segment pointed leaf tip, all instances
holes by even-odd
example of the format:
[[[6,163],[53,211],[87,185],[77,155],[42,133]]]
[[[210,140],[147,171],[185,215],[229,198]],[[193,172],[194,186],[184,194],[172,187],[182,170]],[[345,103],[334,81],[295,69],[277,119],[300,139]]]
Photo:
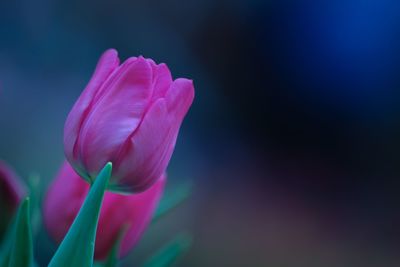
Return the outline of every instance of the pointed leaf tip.
[[[112,167],[112,163],[107,163],[95,180],[79,212],[69,230],[50,262],[49,267],[73,266],[88,267],[93,266],[93,260],[95,244],[96,233],[100,211],[103,200],[104,194],[111,176]]]

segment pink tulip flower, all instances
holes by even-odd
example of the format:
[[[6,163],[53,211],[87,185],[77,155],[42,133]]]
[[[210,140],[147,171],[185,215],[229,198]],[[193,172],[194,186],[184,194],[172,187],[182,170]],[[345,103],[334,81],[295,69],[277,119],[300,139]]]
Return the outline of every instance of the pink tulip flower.
[[[194,88],[191,80],[181,78],[173,80],[168,67],[164,64],[157,65],[153,60],[140,57],[133,57],[128,59],[120,66],[117,50],[109,49],[101,56],[93,76],[68,115],[64,130],[64,148],[66,157],[75,170],[90,184],[107,162],[113,162],[113,175],[110,181],[109,189],[114,191],[141,192],[150,187],[165,171],[172,155],[175,145],[180,126],[194,98]]]
[[[141,193],[129,195],[123,195],[110,192],[106,192],[104,198],[100,214],[96,237],[95,250],[95,260],[101,260],[106,258],[121,231],[126,230],[125,234],[122,241],[119,253],[120,257],[126,254],[139,240],[151,219],[163,192],[166,178],[163,174],[159,180],[147,190]],[[89,190],[89,185],[75,172],[67,161],[63,165],[58,175],[49,188],[46,195],[43,210],[45,226],[52,238],[58,243],[62,241],[82,205]]]
[[[0,240],[6,229],[21,200],[26,194],[26,190],[25,186],[21,182],[13,170],[4,162],[0,161]]]

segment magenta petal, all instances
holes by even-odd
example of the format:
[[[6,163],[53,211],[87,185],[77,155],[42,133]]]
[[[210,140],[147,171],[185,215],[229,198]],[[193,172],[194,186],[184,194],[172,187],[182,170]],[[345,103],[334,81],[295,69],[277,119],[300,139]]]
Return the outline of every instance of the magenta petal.
[[[86,117],[89,112],[89,109],[96,93],[109,76],[119,65],[119,60],[117,51],[113,49],[110,49],[105,51],[99,60],[94,73],[91,79],[85,89],[77,100],[67,118],[64,129],[64,143],[65,153],[68,159],[76,161],[77,159],[77,155],[73,153],[81,126]]]
[[[127,187],[128,190],[139,192],[147,188],[156,181],[165,170],[167,164],[172,151],[169,144],[174,141],[172,140],[173,134],[170,119],[168,118],[167,107],[164,99],[158,99],[151,107],[145,116],[141,125],[131,138],[131,142],[124,152],[122,161],[115,164],[116,171],[120,176],[121,180],[119,182],[121,185]],[[166,151],[167,149],[171,151]]]
[[[153,186],[144,192],[138,194],[128,195],[122,195],[109,192],[105,192],[103,203],[100,214],[96,237],[95,250],[95,260],[101,260],[107,257],[118,235],[122,228],[128,226],[128,230],[123,239],[122,246],[120,250],[120,256],[125,255],[138,241],[150,221],[163,192],[166,180],[165,174]],[[51,185],[47,193],[44,204],[44,223],[50,235],[57,243],[61,242],[67,232],[79,210],[89,189],[89,185],[77,175],[69,164],[65,162],[57,177]]]
[[[174,81],[171,85],[165,97],[166,102],[168,107],[168,111],[170,115],[174,118],[179,125],[180,125],[183,119],[191,105],[193,101],[194,97],[194,88],[192,80],[190,80],[183,78],[179,78]]]
[[[64,236],[68,230],[80,208],[89,189],[89,185],[84,180],[79,177],[71,167],[68,162],[64,162],[64,163],[57,176],[57,177],[51,185],[48,191],[44,202],[43,211],[44,221],[46,228],[50,234],[57,242],[61,242]]]
[[[147,226],[150,222],[161,198],[163,193],[166,182],[166,176],[164,173],[157,181],[157,182],[144,192],[130,196],[131,199],[135,201],[135,205],[126,210],[130,215],[130,222],[136,222],[131,224],[126,235],[123,240],[121,245],[120,256],[125,256],[139,240],[144,232]]]
[[[159,98],[164,97],[166,93],[173,81],[172,78],[170,71],[167,66],[167,65],[163,63],[158,65],[153,64],[152,66],[154,75],[154,82],[153,80],[154,86],[154,90],[152,100],[154,101]]]
[[[187,79],[178,79],[173,81],[169,68],[164,64],[157,65],[153,60],[141,57],[128,59],[120,67],[116,50],[108,50],[101,58],[92,79],[74,106],[68,117],[64,131],[64,146],[66,157],[73,167],[82,177],[90,182],[108,161],[115,163],[109,189],[139,192],[147,188],[156,181],[166,168],[172,153],[181,123],[193,100],[194,90],[192,81]]]
[[[152,217],[162,194],[166,180],[165,176],[162,176],[157,183],[142,193],[130,195],[121,195],[110,192],[106,192],[102,209],[100,215],[98,229],[101,230],[107,229],[107,234],[99,234],[96,241],[96,258],[105,258],[108,254],[112,245],[124,225],[128,225],[128,230],[123,239],[120,251],[119,256],[125,256],[139,240]]]
[[[101,98],[92,109],[83,126],[80,136],[80,155],[86,169],[93,174],[97,173],[107,161],[113,161],[117,156],[121,146],[134,131],[140,123],[150,101],[152,93],[152,69],[147,61],[139,57],[139,58],[125,62],[116,75],[113,82]]]
[[[131,143],[124,149],[123,161],[116,163],[116,171],[120,176],[120,186],[126,187],[126,190],[137,191],[144,190],[154,183],[159,176],[164,172],[172,155],[179,129],[183,119],[189,108],[193,100],[194,94],[194,90],[192,81],[185,79],[178,79],[171,84],[166,94],[165,99],[158,99],[152,106],[144,118],[142,123],[138,129],[131,138]]]

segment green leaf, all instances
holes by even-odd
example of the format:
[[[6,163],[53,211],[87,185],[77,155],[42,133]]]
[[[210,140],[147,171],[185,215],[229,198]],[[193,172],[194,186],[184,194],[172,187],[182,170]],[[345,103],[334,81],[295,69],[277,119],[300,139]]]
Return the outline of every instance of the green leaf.
[[[103,199],[104,193],[110,179],[112,170],[112,165],[109,161],[105,166],[95,180],[78,214],[65,237],[50,262],[48,267],[68,267],[72,266],[81,267],[91,267],[93,264],[93,259],[94,253],[96,232],[98,223],[99,215]]]
[[[153,217],[152,221],[153,223],[157,221],[170,212],[186,200],[190,195],[192,191],[192,185],[191,181],[186,183],[178,185],[176,188],[172,193],[166,195],[161,201]]]
[[[191,245],[192,241],[192,236],[185,233],[181,233],[159,250],[145,262],[142,266],[145,267],[165,267],[172,266],[177,260],[180,257],[186,252],[187,252]]]
[[[119,232],[118,236],[109,254],[107,259],[104,264],[103,267],[114,267],[118,266],[118,254],[124,237],[126,233],[129,228],[129,224],[125,225],[124,225]]]
[[[18,211],[17,216],[15,223],[13,242],[12,243],[9,261],[9,267],[33,267],[34,265],[33,252],[32,235],[30,223],[30,211],[29,198],[25,198],[21,204]]]
[[[1,244],[0,249],[0,267],[8,267],[10,252],[12,244],[12,235],[14,232],[14,226],[13,228],[14,223],[10,223],[10,224],[8,227],[8,229],[4,238]]]
[[[30,205],[32,229],[33,238],[35,239],[36,236],[40,229],[41,222],[40,201],[41,191],[40,176],[36,174],[31,174],[28,178],[28,182],[30,201]]]
[[[8,267],[12,244],[13,246],[13,239],[15,231],[15,223],[16,215],[14,215],[11,221],[8,226],[5,236],[1,244],[0,249],[0,267]]]
[[[8,267],[9,260],[10,256],[9,251],[9,247],[6,251],[5,249],[3,254],[3,250],[0,256],[0,267]]]

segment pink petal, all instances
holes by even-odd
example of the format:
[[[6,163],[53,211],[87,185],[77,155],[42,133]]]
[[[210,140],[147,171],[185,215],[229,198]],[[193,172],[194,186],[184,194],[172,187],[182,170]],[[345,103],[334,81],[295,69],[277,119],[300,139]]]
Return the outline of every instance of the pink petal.
[[[89,185],[77,175],[68,162],[64,162],[62,167],[53,183],[51,185],[45,198],[43,210],[45,225],[50,234],[57,242],[61,242],[73,221],[80,208],[89,189]]]
[[[110,251],[118,234],[125,225],[128,225],[128,230],[123,240],[120,255],[125,255],[138,241],[151,219],[155,209],[162,195],[166,180],[166,176],[164,174],[154,185],[143,193],[130,195],[121,195],[110,192],[106,192],[104,198],[100,214],[96,238],[95,255],[95,259],[100,260],[106,258]],[[65,162],[57,177],[51,185],[46,196],[43,209],[44,213],[44,222],[49,233],[58,243],[62,241],[78,212],[89,189],[89,185],[77,175],[68,162]]]
[[[192,80],[185,79],[183,78],[179,78],[174,81],[171,85],[165,97],[166,102],[168,107],[168,111],[171,116],[175,119],[177,124],[180,125],[183,119],[190,107],[193,101],[194,97],[194,88]]]
[[[164,99],[158,99],[150,108],[146,114],[141,125],[131,138],[125,149],[123,156],[120,156],[122,160],[115,163],[116,172],[120,175],[118,183],[123,186],[127,187],[126,189],[138,192],[146,189],[156,181],[164,171],[172,153],[173,148],[171,149],[170,143],[173,142],[174,133],[170,118],[169,118],[166,104]]]
[[[172,78],[170,71],[166,64],[163,63],[158,65],[152,64],[153,71],[154,77],[153,81],[154,85],[154,90],[153,94],[152,101],[154,101],[159,98],[164,97],[166,93],[173,81]]]
[[[91,110],[89,115],[84,123],[80,136],[80,156],[87,170],[95,174],[102,168],[107,161],[113,161],[116,156],[121,146],[140,123],[147,108],[152,94],[152,70],[147,61],[140,57],[136,59],[129,60],[123,64],[105,93]]]
[[[122,242],[120,253],[119,256],[125,256],[140,239],[144,232],[147,226],[151,220],[159,202],[162,196],[166,182],[166,178],[165,174],[158,179],[156,183],[147,190],[142,193],[130,196],[135,199],[135,205],[130,211],[130,217],[129,221],[132,223]]]
[[[109,49],[103,53],[99,60],[94,73],[91,79],[85,89],[77,100],[67,118],[64,129],[64,143],[65,153],[68,159],[71,161],[76,158],[77,154],[74,154],[74,150],[80,129],[82,124],[89,112],[91,104],[96,93],[109,76],[119,65],[119,60],[117,51],[113,49]]]
[[[102,259],[107,256],[119,233],[124,226],[128,226],[128,230],[123,239],[120,256],[125,255],[137,242],[140,238],[149,222],[150,221],[162,194],[166,180],[164,175],[162,176],[157,183],[144,192],[132,195],[121,195],[110,192],[106,192],[99,220],[98,231],[102,231],[104,233],[97,235],[95,254],[97,259]]]

